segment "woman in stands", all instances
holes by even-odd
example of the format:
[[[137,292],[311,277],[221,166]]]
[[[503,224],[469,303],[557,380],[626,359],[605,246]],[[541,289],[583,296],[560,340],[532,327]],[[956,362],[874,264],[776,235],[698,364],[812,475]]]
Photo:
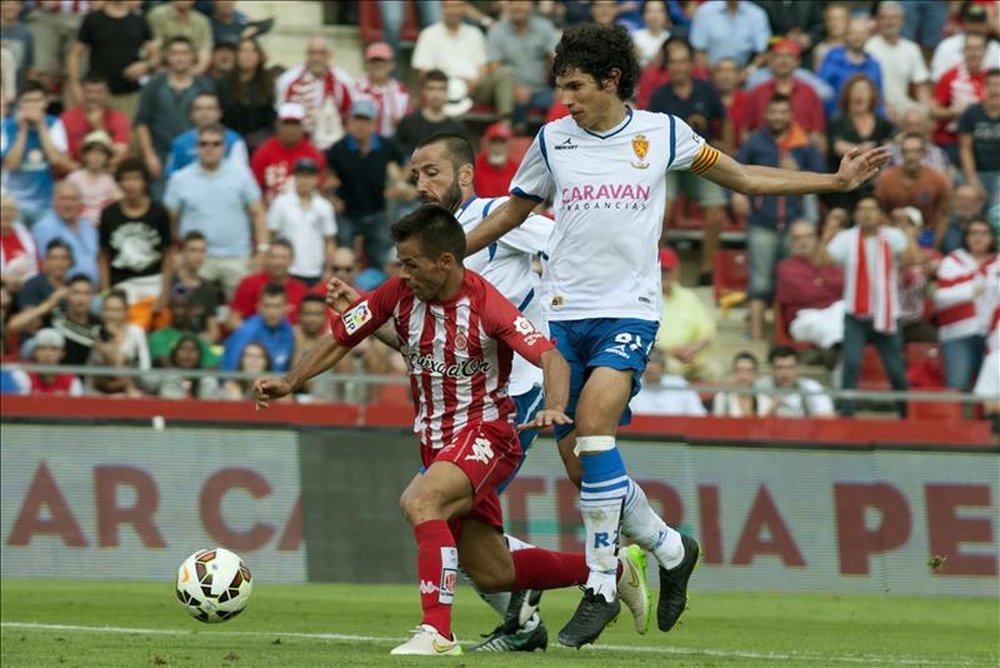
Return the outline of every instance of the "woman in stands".
[[[186,376],[182,371],[187,370],[200,370],[204,368],[202,348],[196,335],[187,334],[180,337],[171,350],[169,358],[169,368],[178,370],[178,373],[167,376],[160,385],[159,394],[160,398],[177,399],[217,399],[219,392],[219,384],[217,378],[209,376],[199,378]]]
[[[221,123],[242,135],[250,153],[272,135],[276,116],[274,102],[274,79],[266,65],[266,55],[259,43],[254,38],[244,38],[238,45],[235,69],[217,84],[223,114]]]
[[[104,299],[100,315],[101,325],[99,338],[93,344],[87,366],[121,367],[148,370],[151,365],[144,329],[128,321],[128,300],[123,290],[112,289]],[[133,376],[107,376],[91,375],[88,381],[90,388],[97,393],[110,394],[143,395],[139,379]]]
[[[741,417],[765,416],[770,414],[773,402],[767,395],[729,392],[720,392],[713,398],[712,414],[716,416]],[[757,379],[759,368],[759,363],[755,355],[749,352],[745,351],[737,354],[734,358],[732,364],[732,384],[739,388],[751,388]]]
[[[239,371],[251,373],[256,377],[271,371],[272,367],[272,360],[266,348],[260,343],[252,342],[243,349],[240,358]],[[235,379],[226,380],[222,388],[221,398],[229,400],[246,400],[252,397],[251,393],[253,380]]]

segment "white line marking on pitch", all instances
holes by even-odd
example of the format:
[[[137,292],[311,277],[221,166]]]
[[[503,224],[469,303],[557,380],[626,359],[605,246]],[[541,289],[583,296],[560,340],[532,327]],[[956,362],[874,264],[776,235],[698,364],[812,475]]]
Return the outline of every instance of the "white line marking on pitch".
[[[970,666],[976,665],[969,661],[947,661],[913,657],[886,655],[830,655],[806,652],[776,652],[772,653],[698,648],[613,645],[592,645],[583,647],[583,651],[609,651],[691,656],[696,655],[724,658],[738,658],[756,660],[787,661],[820,660],[845,663],[888,663],[903,665]],[[313,640],[378,643],[402,642],[406,637],[374,636],[328,633],[241,631],[190,631],[175,629],[162,629],[104,626],[94,626],[5,621],[0,623],[0,627],[13,629],[120,634],[138,634],[171,636],[260,637],[274,638],[283,637]]]

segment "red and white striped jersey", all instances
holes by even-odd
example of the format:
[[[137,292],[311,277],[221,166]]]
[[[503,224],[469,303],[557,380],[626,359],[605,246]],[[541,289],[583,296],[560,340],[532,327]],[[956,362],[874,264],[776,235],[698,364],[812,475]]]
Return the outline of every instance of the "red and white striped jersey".
[[[535,365],[540,365],[542,354],[555,347],[512,303],[477,273],[467,270],[457,297],[444,302],[424,302],[416,298],[411,288],[399,277],[391,279],[370,294],[357,301],[332,323],[333,335],[340,344],[353,347],[392,317],[409,368],[412,394],[416,410],[414,432],[419,434],[422,445],[435,450],[446,446],[466,425],[497,420],[513,421],[516,407],[508,395],[508,383],[514,351]]]
[[[934,294],[935,311],[939,327],[939,337],[943,342],[974,335],[984,336],[989,332],[990,320],[1000,298],[1000,261],[995,254],[980,265],[965,249],[959,249],[943,258],[937,270],[937,288]],[[975,291],[981,287],[982,291],[977,297]]]
[[[411,111],[410,102],[410,95],[406,86],[394,78],[390,78],[385,85],[378,85],[372,82],[370,78],[365,76],[355,82],[355,91],[358,97],[368,97],[374,101],[377,109],[376,128],[376,133],[388,138],[392,138],[401,119]]]

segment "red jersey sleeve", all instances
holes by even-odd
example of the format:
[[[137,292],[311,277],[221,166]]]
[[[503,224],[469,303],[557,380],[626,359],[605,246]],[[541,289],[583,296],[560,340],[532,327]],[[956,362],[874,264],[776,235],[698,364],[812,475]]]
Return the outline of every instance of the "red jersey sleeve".
[[[407,289],[404,282],[398,278],[393,278],[384,283],[371,293],[360,298],[355,302],[338,317],[331,318],[330,323],[333,337],[342,345],[353,347],[374,332],[392,316],[397,305]]]
[[[541,332],[505,297],[483,278],[481,282],[484,291],[481,317],[486,333],[493,338],[504,343],[515,352],[536,366],[541,366],[541,355],[556,346]]]

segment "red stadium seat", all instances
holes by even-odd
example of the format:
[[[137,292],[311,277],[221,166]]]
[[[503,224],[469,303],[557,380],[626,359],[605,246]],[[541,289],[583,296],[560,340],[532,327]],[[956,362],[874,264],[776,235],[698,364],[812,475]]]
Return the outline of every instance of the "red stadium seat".
[[[964,405],[957,401],[909,401],[907,415],[909,419],[918,419],[960,422],[965,420]],[[952,391],[941,391],[941,395],[961,396]]]
[[[726,295],[736,293],[745,293],[747,289],[749,272],[747,251],[741,250],[720,249],[716,251],[713,260],[713,276],[714,296],[716,301]]]
[[[363,42],[367,44],[383,40],[382,27],[382,19],[378,3],[373,0],[367,0],[359,3],[359,12],[360,34]],[[404,21],[401,31],[400,39],[404,43],[415,42],[419,34],[420,29],[413,0],[395,0],[401,2],[405,2]]]

